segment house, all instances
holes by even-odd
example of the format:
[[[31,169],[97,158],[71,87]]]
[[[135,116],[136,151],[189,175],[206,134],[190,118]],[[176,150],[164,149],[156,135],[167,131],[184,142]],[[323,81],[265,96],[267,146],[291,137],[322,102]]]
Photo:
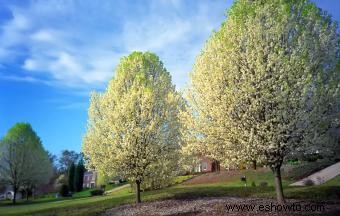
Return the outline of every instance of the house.
[[[0,192],[0,200],[8,199],[12,200],[14,196],[14,193],[11,187],[7,186],[8,187],[1,187]],[[19,190],[16,195],[16,199],[22,199],[23,197],[22,193]]]
[[[97,186],[97,181],[98,175],[96,171],[87,171],[84,173],[83,184],[83,188],[93,188]],[[122,177],[118,176],[114,176],[116,177],[112,177],[108,182],[110,184],[119,184],[125,181]]]
[[[194,172],[211,172],[220,171],[220,165],[218,161],[216,160],[214,160],[204,156],[200,156],[199,158],[199,162],[198,163],[194,169]]]
[[[94,171],[87,171],[84,173],[83,186],[85,188],[92,188],[96,187],[97,179],[97,173]]]

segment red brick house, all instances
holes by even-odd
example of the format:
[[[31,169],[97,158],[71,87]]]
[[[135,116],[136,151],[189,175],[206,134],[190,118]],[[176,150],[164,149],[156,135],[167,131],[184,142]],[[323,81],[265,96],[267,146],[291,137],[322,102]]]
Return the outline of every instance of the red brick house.
[[[92,188],[96,187],[97,175],[98,174],[94,171],[87,171],[84,173],[83,186],[85,188]]]
[[[216,160],[214,160],[204,156],[200,156],[199,158],[199,162],[195,168],[194,167],[194,172],[211,172],[220,171],[220,165],[218,161]]]

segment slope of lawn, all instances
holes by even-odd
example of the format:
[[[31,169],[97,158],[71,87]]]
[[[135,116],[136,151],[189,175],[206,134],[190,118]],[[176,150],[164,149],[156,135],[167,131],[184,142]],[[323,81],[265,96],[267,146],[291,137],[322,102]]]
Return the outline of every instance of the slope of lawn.
[[[340,186],[340,175],[338,175],[338,176],[334,178],[323,184],[325,186]]]
[[[240,173],[247,176],[247,188],[240,180],[238,175],[230,180],[221,182],[198,184],[190,184],[184,183],[175,185],[165,189],[160,190],[148,191],[142,193],[142,201],[149,201],[167,199],[186,199],[209,196],[215,197],[220,196],[247,197],[252,197],[275,198],[275,190],[273,184],[273,176],[270,171],[244,171]],[[122,204],[134,202],[134,195],[130,187],[126,187],[122,189],[105,196],[78,198],[40,203],[36,203],[24,205],[0,207],[0,215],[89,215],[96,215],[106,209],[114,207]],[[323,185],[318,186],[300,187],[287,187],[292,181],[283,181],[285,196],[288,198],[324,201],[322,200],[340,199],[340,178],[339,176]],[[261,182],[267,182],[267,186],[259,186]]]

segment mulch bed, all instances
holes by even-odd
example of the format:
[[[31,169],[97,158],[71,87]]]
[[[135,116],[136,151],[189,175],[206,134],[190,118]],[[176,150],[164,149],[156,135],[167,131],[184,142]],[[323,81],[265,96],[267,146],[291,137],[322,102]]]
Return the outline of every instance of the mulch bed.
[[[287,200],[286,206],[294,204],[295,206],[300,205],[302,210],[308,205],[324,205],[324,211],[296,211],[288,211],[280,210],[278,206],[276,212],[273,206],[271,211],[259,211],[259,205],[278,205],[275,200],[270,199],[252,198],[217,197],[208,197],[204,198],[181,200],[173,200],[175,199],[161,201],[147,202],[136,204],[126,205],[110,209],[103,213],[102,216],[122,216],[120,215],[129,216],[192,216],[196,215],[200,216],[229,215],[324,215],[340,215],[340,200],[336,201],[315,202],[298,200]],[[228,210],[227,205],[255,205],[255,210],[246,209],[242,210]]]

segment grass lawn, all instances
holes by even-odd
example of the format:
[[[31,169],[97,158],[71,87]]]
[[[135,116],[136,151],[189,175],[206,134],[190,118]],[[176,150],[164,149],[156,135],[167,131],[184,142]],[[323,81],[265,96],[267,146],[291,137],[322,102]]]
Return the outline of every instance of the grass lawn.
[[[247,187],[237,178],[231,181],[206,184],[179,184],[162,190],[148,191],[142,193],[142,201],[148,201],[172,198],[177,199],[183,199],[210,196],[258,197],[275,198],[275,190],[273,184],[273,176],[271,172],[251,171],[245,171],[248,183]],[[53,200],[42,202],[36,202],[29,204],[23,204],[15,206],[6,206],[0,207],[0,215],[86,215],[96,215],[106,209],[122,204],[134,202],[134,196],[130,187],[127,187],[104,196],[90,197],[76,197],[69,199],[57,200]],[[334,179],[321,186],[297,187],[287,187],[292,181],[283,181],[285,195],[287,198],[320,200],[331,199],[340,199],[340,175]],[[267,182],[269,186],[263,187],[258,186],[260,182]],[[251,186],[253,180],[256,186]]]

